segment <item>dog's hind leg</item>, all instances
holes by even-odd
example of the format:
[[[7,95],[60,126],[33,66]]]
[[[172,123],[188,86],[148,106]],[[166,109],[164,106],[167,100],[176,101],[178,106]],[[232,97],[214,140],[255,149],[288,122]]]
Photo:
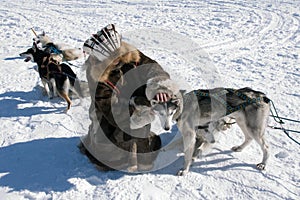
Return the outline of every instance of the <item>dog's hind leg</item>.
[[[269,114],[270,110],[269,105],[266,105],[259,107],[257,111],[256,112],[256,117],[253,119],[256,119],[249,122],[247,123],[251,123],[252,130],[251,130],[253,135],[252,136],[255,140],[260,146],[263,153],[263,157],[262,162],[256,165],[259,170],[264,170],[269,156],[268,146],[265,141],[264,135],[267,125],[268,118],[270,113]]]
[[[70,83],[69,78],[68,80],[67,76],[65,80],[64,77],[57,76],[55,79],[57,92],[58,92],[59,96],[63,98],[67,103],[67,109],[65,111],[67,112],[70,108],[72,103],[70,97],[69,98]]]
[[[260,146],[263,153],[263,158],[262,162],[256,165],[259,170],[264,170],[268,159],[269,157],[268,145],[267,145],[263,136],[258,137],[260,138],[255,138],[255,140]]]
[[[70,108],[72,103],[67,93],[68,92],[62,91],[60,91],[58,92],[61,97],[66,100],[67,104],[67,106],[66,113]]]
[[[246,120],[237,121],[238,124],[242,130],[245,136],[245,140],[243,144],[239,146],[233,147],[232,150],[236,151],[240,151],[246,147],[253,139],[259,144],[263,153],[263,158],[262,162],[256,165],[259,170],[264,170],[269,156],[268,147],[266,143],[264,138],[264,134],[266,126],[266,119],[262,119],[260,116],[250,115],[252,116],[244,119]],[[267,114],[265,118],[267,118]]]
[[[263,154],[263,158],[261,163],[257,164],[257,168],[261,170],[265,169],[266,164],[269,157],[269,153],[268,146],[266,143],[264,136],[268,121],[268,120],[270,113],[270,108],[268,103],[267,106],[261,107],[260,106],[261,111],[260,116],[261,116],[260,121],[260,123],[256,123],[257,127],[258,134],[256,134],[254,138],[255,140],[260,146],[262,150]]]

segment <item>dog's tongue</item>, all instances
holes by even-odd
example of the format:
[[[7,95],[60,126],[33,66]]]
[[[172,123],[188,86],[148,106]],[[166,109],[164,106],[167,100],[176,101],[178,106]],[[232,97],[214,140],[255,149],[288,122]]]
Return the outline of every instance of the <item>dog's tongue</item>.
[[[31,60],[31,59],[32,58],[28,57],[23,61],[26,62],[27,62]]]

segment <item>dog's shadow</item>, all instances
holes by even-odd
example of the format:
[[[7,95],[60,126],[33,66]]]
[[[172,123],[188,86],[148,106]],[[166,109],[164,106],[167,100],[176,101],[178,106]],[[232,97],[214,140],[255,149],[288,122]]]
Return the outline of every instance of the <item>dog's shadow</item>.
[[[219,150],[219,152],[206,155],[201,158],[198,159],[191,165],[190,172],[195,172],[204,175],[208,173],[206,172],[211,172],[221,170],[219,171],[238,170],[243,170],[254,171],[254,172],[258,171],[253,164],[241,163],[232,163],[228,164],[228,161],[235,159],[232,155],[231,156],[232,152],[231,150],[224,150],[226,151]],[[169,157],[173,156],[173,161],[168,164],[170,165],[167,165],[158,170],[153,172],[155,174],[161,174],[159,175],[165,174],[176,175],[177,172],[183,167],[184,163],[184,156],[177,156],[177,158],[176,159],[176,154],[172,153],[175,155],[170,154]],[[221,154],[225,156],[222,158],[218,158],[207,161],[204,159],[207,157],[213,157]],[[220,162],[222,166],[217,166]]]
[[[25,59],[19,56],[15,57],[8,57],[3,60],[16,60]]]
[[[91,164],[87,157],[82,154],[77,146],[80,140],[79,137],[73,137],[71,138],[54,138],[40,139],[27,142],[12,144],[12,145],[0,148],[0,185],[8,187],[14,191],[19,191],[26,190],[38,192],[45,192],[56,191],[61,192],[66,191],[74,187],[72,183],[72,179],[84,179],[92,185],[104,185],[109,180],[116,180],[121,178],[124,176],[133,176],[138,175],[119,171],[102,172],[97,170],[93,164]],[[205,175],[205,172],[217,170],[228,170],[234,168],[242,167],[243,169],[251,165],[243,164],[235,164],[222,167],[206,167],[217,163],[226,161],[229,158],[225,158],[207,162],[203,161],[197,162],[191,167],[191,171],[194,172]],[[150,172],[150,173],[163,175],[168,174],[175,175],[179,169],[183,166],[183,158],[181,157],[160,170]]]
[[[47,96],[43,95],[43,88],[39,85],[38,85],[33,88],[33,90],[27,92],[21,91],[13,91],[7,92],[0,94],[0,117],[12,117],[29,116],[41,114],[46,114],[55,112],[60,113],[61,113],[65,110],[61,108],[56,108],[52,106],[35,106],[34,104],[38,103],[40,101],[49,101]]]
[[[191,168],[191,171],[193,171],[204,174],[208,172],[221,170],[220,171],[236,170],[240,170],[257,171],[257,170],[253,164],[243,163],[233,163],[228,164],[228,161],[231,160],[235,159],[232,155],[233,151],[231,150],[227,150],[223,151],[219,149],[214,148],[214,150],[217,150],[218,152],[211,153],[205,156],[206,157],[211,157],[219,155],[222,155],[223,158],[214,159],[209,161],[204,161],[203,158],[194,162]],[[218,163],[223,163],[221,167],[210,167],[213,166],[217,166]]]
[[[224,150],[217,148],[212,148],[210,152],[197,159],[191,166],[190,171],[195,172],[201,174],[206,174],[207,172],[221,170],[221,171],[236,170],[250,170],[257,171],[256,166],[252,164],[242,163],[232,163],[229,161],[235,159],[234,155],[232,150]],[[183,144],[177,142],[181,136],[179,134],[177,126],[173,126],[171,132],[166,134],[162,134],[161,137],[163,145],[162,150],[168,145],[174,142],[174,146],[171,150],[165,151],[161,151],[157,159],[157,170],[152,173],[157,174],[166,174],[175,175],[184,165],[184,156],[182,152],[179,146]],[[181,156],[177,155],[181,154]]]
[[[27,142],[14,144],[9,146],[0,148],[0,185],[8,187],[15,191],[20,191],[24,190],[50,192],[51,191],[65,191],[73,187],[72,178],[83,178],[93,185],[105,184],[106,181],[110,179],[117,179],[123,176],[125,173],[116,171],[103,173],[100,172],[89,162],[87,157],[81,154],[77,146],[80,140],[78,136],[71,138],[51,138],[35,140]]]

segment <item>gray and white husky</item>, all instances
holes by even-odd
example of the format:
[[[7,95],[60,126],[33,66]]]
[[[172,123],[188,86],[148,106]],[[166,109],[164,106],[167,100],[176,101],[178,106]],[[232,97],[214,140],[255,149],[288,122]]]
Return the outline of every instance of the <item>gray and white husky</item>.
[[[245,140],[241,145],[232,147],[232,150],[237,152],[241,151],[254,139],[260,146],[263,153],[263,160],[257,165],[257,169],[264,170],[269,156],[268,147],[265,141],[264,136],[270,109],[269,100],[264,93],[247,88],[237,89],[237,90],[226,88],[217,88],[208,90],[195,90],[172,99],[168,102],[162,103],[154,100],[151,102],[152,108],[159,118],[162,126],[165,130],[170,130],[170,125],[172,120],[176,120],[178,128],[182,135],[184,148],[184,156],[185,162],[184,166],[178,173],[178,175],[183,175],[187,173],[194,158],[198,153],[204,143],[213,143],[214,139],[213,136],[216,132],[230,128],[232,122],[236,122],[244,134]]]

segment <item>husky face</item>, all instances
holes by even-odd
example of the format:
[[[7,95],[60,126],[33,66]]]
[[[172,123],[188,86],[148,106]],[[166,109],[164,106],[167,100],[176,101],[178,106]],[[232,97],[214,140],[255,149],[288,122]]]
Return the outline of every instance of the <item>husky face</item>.
[[[211,130],[210,127],[209,125],[207,129],[198,129],[196,132],[196,138],[202,138],[204,142],[211,143],[209,144],[215,143],[215,138],[214,136],[215,130]]]
[[[33,38],[33,40],[37,45],[41,45],[41,47],[45,46],[47,44],[52,42],[50,38],[44,33],[46,32],[42,32],[42,33],[36,36],[36,38]]]
[[[28,50],[19,54],[20,57],[25,58],[25,62],[31,61],[33,62],[37,62],[37,58],[41,59],[42,58],[40,57],[44,57],[44,53],[43,54],[43,56],[40,55],[40,52],[43,52],[42,50],[39,49],[37,44],[35,43],[37,42],[33,42],[33,44],[31,48],[27,49]]]
[[[154,112],[159,118],[161,125],[166,131],[170,130],[174,114],[176,113],[179,108],[179,99],[171,99],[170,101],[166,102],[160,102],[156,100],[151,100],[151,105],[152,109]]]
[[[35,53],[35,49],[33,48],[28,48],[30,49],[26,49],[28,50],[19,54],[20,57],[24,58],[24,61],[27,62],[31,61],[34,62],[34,59],[33,54]]]

